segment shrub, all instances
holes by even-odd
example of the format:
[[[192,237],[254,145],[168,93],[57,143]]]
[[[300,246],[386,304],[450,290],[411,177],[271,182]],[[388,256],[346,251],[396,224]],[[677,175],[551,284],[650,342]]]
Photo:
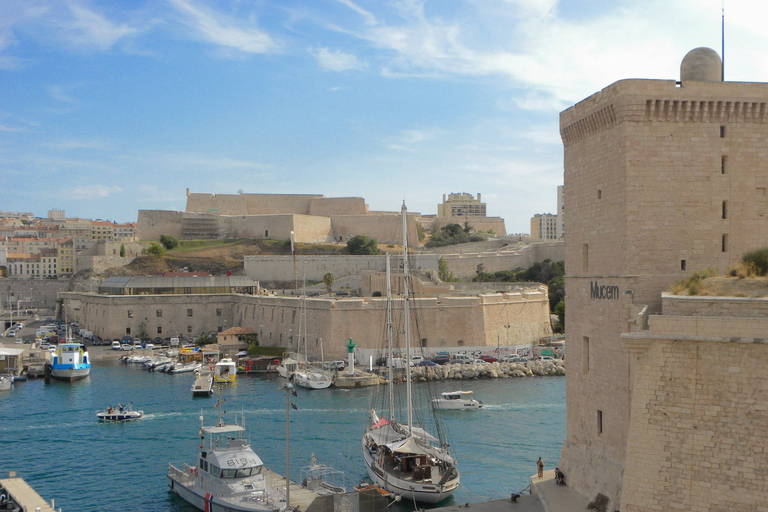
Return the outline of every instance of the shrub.
[[[688,295],[694,296],[697,295],[707,295],[706,287],[704,286],[703,281],[707,278],[716,275],[715,271],[711,269],[707,269],[702,271],[694,273],[691,277],[685,279],[673,285],[671,291],[675,294],[681,294],[686,291]]]
[[[168,235],[161,235],[159,239],[160,243],[162,244],[165,249],[170,250],[175,248],[179,245],[179,241],[175,237]]]
[[[741,259],[742,263],[753,266],[756,275],[760,276],[764,276],[768,274],[768,248],[763,248],[744,254]]]

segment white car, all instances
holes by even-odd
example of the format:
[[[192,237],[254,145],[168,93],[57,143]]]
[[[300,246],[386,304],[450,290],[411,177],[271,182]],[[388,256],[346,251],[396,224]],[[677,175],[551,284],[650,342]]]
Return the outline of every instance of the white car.
[[[120,342],[118,341],[113,341],[111,344],[111,349],[114,350],[121,350],[122,347]]]

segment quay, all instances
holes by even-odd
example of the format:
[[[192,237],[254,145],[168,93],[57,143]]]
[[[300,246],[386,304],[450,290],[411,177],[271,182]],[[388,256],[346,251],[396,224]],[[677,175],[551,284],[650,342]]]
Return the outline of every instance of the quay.
[[[49,504],[30,486],[21,478],[16,476],[15,471],[10,471],[8,479],[0,479],[0,487],[11,501],[20,507],[20,510],[32,512],[57,512],[54,508],[54,500]]]

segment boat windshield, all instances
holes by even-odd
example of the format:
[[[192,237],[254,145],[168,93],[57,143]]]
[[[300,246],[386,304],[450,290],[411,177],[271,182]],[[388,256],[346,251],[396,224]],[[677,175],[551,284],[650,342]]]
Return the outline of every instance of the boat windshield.
[[[221,478],[246,478],[244,477],[259,475],[261,472],[261,466],[236,469],[222,469],[217,466],[210,464],[210,472],[214,477]]]

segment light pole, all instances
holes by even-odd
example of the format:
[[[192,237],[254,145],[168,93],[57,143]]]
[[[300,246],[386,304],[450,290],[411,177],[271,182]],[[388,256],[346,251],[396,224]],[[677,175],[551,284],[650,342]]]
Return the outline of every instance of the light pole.
[[[286,473],[285,477],[286,483],[286,506],[287,510],[292,510],[290,504],[290,412],[291,406],[294,410],[298,410],[296,404],[290,401],[290,395],[297,396],[297,392],[292,384],[288,383],[281,386],[280,389],[285,389],[286,393]]]

